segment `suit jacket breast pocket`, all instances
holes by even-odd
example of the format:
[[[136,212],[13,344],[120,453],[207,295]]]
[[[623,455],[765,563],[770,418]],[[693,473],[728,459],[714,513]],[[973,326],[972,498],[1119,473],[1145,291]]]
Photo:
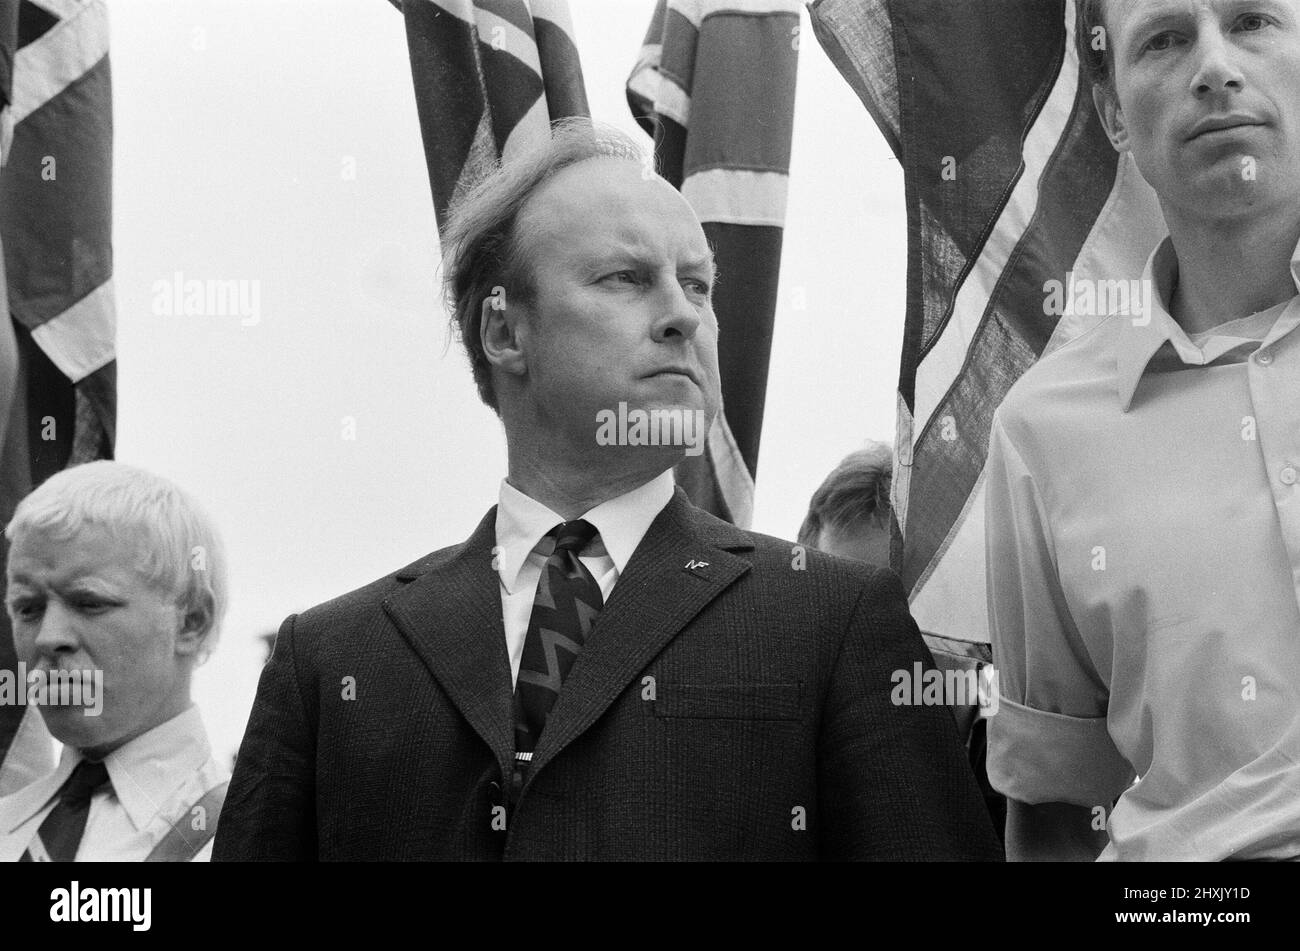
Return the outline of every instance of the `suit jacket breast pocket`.
[[[800,720],[802,711],[802,684],[704,684],[658,683],[653,704],[654,716],[662,718],[732,719],[743,720]]]

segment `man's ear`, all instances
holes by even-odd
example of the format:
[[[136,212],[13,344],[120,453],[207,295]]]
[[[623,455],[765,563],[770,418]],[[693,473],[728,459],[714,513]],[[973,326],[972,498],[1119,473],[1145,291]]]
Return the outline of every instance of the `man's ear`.
[[[510,300],[503,287],[498,286],[481,304],[480,340],[483,351],[489,363],[509,373],[521,375],[526,371],[527,365],[524,349],[524,339],[527,335],[526,323],[523,319],[525,307],[517,301]]]
[[[199,655],[215,621],[214,601],[211,591],[203,590],[196,603],[184,607],[176,640],[176,653],[184,655],[195,656]]]
[[[1094,104],[1107,135],[1116,151],[1121,153],[1129,151],[1129,143],[1127,129],[1117,95],[1110,81],[1094,83],[1091,90]]]

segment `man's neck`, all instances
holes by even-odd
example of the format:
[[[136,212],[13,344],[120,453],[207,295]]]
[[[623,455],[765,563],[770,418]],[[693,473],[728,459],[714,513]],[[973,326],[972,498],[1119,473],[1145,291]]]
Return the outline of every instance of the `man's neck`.
[[[1300,238],[1300,212],[1286,216],[1276,215],[1227,222],[1185,221],[1165,210],[1178,263],[1178,276],[1170,304],[1170,313],[1186,333],[1195,334],[1266,309],[1294,297],[1298,292],[1289,267]]]
[[[166,703],[159,706],[152,716],[143,720],[130,731],[106,743],[95,746],[79,748],[84,758],[96,761],[102,760],[111,753],[161,725],[170,721],[195,705],[190,698],[187,685],[185,694],[172,696]]]
[[[556,458],[554,454],[538,453],[535,446],[522,447],[514,440],[508,442],[508,481],[514,488],[547,507],[566,520],[577,518],[601,503],[625,494],[647,483],[671,467],[675,459],[661,453],[627,454],[600,454],[599,459],[590,454]]]

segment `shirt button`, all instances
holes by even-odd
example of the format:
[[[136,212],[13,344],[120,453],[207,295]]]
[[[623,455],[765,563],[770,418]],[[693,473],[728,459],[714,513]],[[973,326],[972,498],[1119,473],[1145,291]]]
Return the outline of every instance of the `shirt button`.
[[[1266,351],[1257,352],[1256,359],[1260,365],[1267,366],[1273,362],[1273,357],[1271,353]]]
[[[1287,466],[1281,470],[1280,477],[1281,481],[1287,485],[1295,485],[1300,475],[1295,467],[1291,466]]]

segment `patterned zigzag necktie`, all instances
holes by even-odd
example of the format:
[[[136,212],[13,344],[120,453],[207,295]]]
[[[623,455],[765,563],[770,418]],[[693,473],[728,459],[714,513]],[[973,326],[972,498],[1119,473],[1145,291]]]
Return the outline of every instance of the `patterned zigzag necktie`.
[[[583,519],[560,524],[547,535],[556,537],[555,549],[547,560],[540,576],[526,635],[514,696],[516,759],[522,765],[530,760],[564,680],[604,604],[599,584],[577,555],[596,535],[595,527]]]
[[[34,839],[20,858],[19,862],[74,862],[83,835],[93,795],[110,782],[105,763],[81,760],[60,790],[58,802],[42,822]]]

